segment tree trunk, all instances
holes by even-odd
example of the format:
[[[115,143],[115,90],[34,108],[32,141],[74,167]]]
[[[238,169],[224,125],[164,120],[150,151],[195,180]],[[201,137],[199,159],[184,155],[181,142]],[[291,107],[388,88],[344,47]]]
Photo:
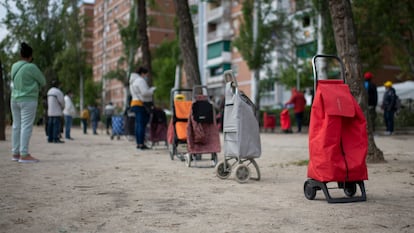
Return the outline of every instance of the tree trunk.
[[[360,60],[356,33],[354,25],[351,5],[349,0],[329,0],[329,8],[331,15],[335,38],[336,45],[338,53],[344,64],[345,68],[345,75],[346,81],[350,88],[352,95],[354,96],[361,107],[368,122],[367,126],[368,132],[368,151],[367,162],[384,162],[383,152],[377,148],[373,137],[372,124],[369,119],[368,115],[367,100],[367,95],[365,90],[364,90],[362,78],[362,66]]]
[[[146,0],[137,0],[138,8],[138,29],[139,37],[141,44],[142,57],[143,61],[143,66],[147,68],[149,70],[148,85],[151,86],[152,84],[152,79],[151,75],[152,71],[151,61],[151,57],[149,41],[147,31],[147,19],[146,4]]]
[[[5,88],[4,89],[3,72],[3,68],[1,60],[0,61],[0,88],[1,92],[0,97],[0,106],[2,106],[0,109],[0,141],[4,141],[6,140],[5,133],[5,117],[6,111],[4,98],[5,96],[4,92]]]
[[[195,85],[201,85],[201,80],[196,47],[195,42],[193,22],[192,21],[189,9],[188,0],[174,0],[176,11],[176,15],[178,19],[179,25],[179,42],[181,54],[183,62],[184,69],[186,74],[186,78],[188,87],[191,88]]]

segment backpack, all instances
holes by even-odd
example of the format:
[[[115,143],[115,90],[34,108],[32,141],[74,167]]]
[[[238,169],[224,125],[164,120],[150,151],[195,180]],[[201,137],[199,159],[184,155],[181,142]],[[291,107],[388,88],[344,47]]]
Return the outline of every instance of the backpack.
[[[193,118],[196,122],[201,123],[213,123],[214,121],[214,117],[213,106],[210,102],[206,100],[201,100],[203,101],[196,101],[192,104],[192,108]]]
[[[398,95],[395,95],[395,99],[394,110],[397,112],[399,112],[401,108],[401,100]]]

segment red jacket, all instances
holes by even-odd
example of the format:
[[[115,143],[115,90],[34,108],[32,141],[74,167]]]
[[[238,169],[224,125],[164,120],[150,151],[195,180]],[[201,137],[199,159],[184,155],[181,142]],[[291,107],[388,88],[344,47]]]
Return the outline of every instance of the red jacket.
[[[306,103],[306,100],[303,93],[296,90],[292,90],[292,95],[290,99],[286,104],[293,104],[294,106],[294,112],[297,113],[304,112],[305,107]]]

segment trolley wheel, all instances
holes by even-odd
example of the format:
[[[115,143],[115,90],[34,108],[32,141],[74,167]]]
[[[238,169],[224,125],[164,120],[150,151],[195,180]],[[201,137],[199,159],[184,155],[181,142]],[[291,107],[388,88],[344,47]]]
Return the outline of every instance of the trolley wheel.
[[[174,160],[174,156],[176,152],[176,148],[175,145],[171,145],[169,148],[169,152],[171,160]]]
[[[192,167],[191,166],[192,155],[190,153],[186,153],[184,156],[185,161],[185,165],[188,167]]]
[[[349,197],[353,197],[356,193],[357,189],[356,184],[357,183],[351,182],[345,184],[344,191],[345,195]]]
[[[113,134],[112,136],[111,134],[110,139],[113,140],[114,138]]]
[[[317,190],[317,188],[312,186],[310,182],[307,180],[306,182],[305,180],[304,187],[304,193],[305,197],[309,200],[313,200],[315,198]]]
[[[231,174],[231,167],[228,163],[225,170],[225,161],[221,161],[216,165],[215,169],[217,177],[221,179],[227,179]]]
[[[250,171],[249,167],[244,164],[238,164],[235,169],[235,174],[236,180],[240,183],[244,183],[248,181],[250,177]]]
[[[252,163],[256,170],[257,175],[258,176],[254,178],[252,177],[250,178],[258,181],[261,179],[261,175],[259,167],[257,163],[254,159],[250,159],[251,164]]]
[[[211,156],[212,166],[216,167],[214,166],[216,166],[218,162],[218,158],[217,153],[212,153]]]

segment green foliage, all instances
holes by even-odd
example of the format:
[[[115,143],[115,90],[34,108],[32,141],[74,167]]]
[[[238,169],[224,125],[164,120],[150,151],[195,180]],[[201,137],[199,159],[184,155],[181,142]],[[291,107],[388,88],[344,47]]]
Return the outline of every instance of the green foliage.
[[[313,73],[311,65],[309,63],[305,63],[304,65],[298,67],[297,69],[294,65],[290,65],[279,74],[277,76],[278,81],[283,84],[288,88],[296,87],[297,85],[297,78],[299,74],[299,77],[301,90],[308,87],[313,87],[314,82],[313,77]]]
[[[68,6],[59,1],[38,0],[14,1],[16,7],[12,12],[11,7],[13,4],[11,0],[7,0],[1,5],[8,11],[3,22],[10,34],[9,40],[7,40],[7,46],[11,48],[18,48],[20,43],[24,41],[31,45],[33,48],[33,53],[34,61],[45,74],[48,81],[49,81],[57,77],[56,72],[53,68],[53,64],[57,53],[63,50],[66,45],[65,33],[63,29],[65,25],[62,22],[62,18],[68,10]]]
[[[154,94],[155,101],[157,105],[161,105],[165,107],[169,107],[170,96],[170,92],[174,85],[175,71],[177,65],[178,65],[180,50],[179,51],[178,39],[173,41],[165,41],[155,50],[154,57],[152,62],[153,72],[153,76],[154,84],[157,88]]]
[[[125,86],[126,84],[125,82],[129,80],[126,80],[127,75],[126,74],[125,70],[120,68],[116,68],[118,69],[112,70],[108,72],[104,75],[104,79],[116,79],[124,83]]]
[[[239,50],[250,69],[255,70],[260,69],[271,61],[271,53],[274,49],[278,40],[284,37],[284,31],[288,28],[290,23],[286,19],[286,15],[282,12],[273,11],[271,5],[272,2],[268,0],[264,0],[257,3],[257,37],[254,38],[253,26],[254,22],[254,0],[245,0],[243,4],[242,12],[244,21],[241,23],[239,36],[233,40],[233,45]],[[277,18],[273,17],[277,15]]]
[[[414,75],[414,31],[413,27],[414,23],[414,1],[399,1],[377,0],[357,0],[352,1],[353,9],[358,35],[358,40],[362,62],[368,64],[368,69],[373,69],[381,65],[382,57],[382,48],[389,45],[391,53],[391,58],[398,66],[402,68],[403,74],[407,79],[413,79]]]
[[[87,107],[88,105],[92,105],[97,104],[97,100],[100,98],[102,90],[102,86],[101,83],[97,82],[95,82],[91,79],[87,79],[86,81],[85,79],[85,90],[87,90],[84,94],[84,102],[85,106],[83,107]]]
[[[331,18],[328,5],[328,0],[312,0],[312,5],[315,11],[315,13],[312,17],[316,19],[317,15],[316,13],[317,13],[321,14],[323,23],[322,25],[323,43],[323,54],[336,54],[336,46],[334,38],[334,35]],[[318,29],[316,23],[315,30],[316,32]]]
[[[121,70],[125,61],[127,64],[127,70],[123,79],[119,76],[114,76],[119,80],[123,82],[126,87],[128,85],[129,75],[131,74],[136,63],[135,58],[138,49],[141,45],[141,41],[139,40],[138,33],[138,23],[137,8],[137,4],[134,0],[132,6],[130,10],[130,15],[128,23],[118,20],[116,20],[117,26],[118,26],[120,35],[124,50],[124,54],[120,58],[118,62],[118,71],[115,71],[115,73],[120,74],[120,68]],[[109,77],[113,77],[113,74],[110,74]]]

